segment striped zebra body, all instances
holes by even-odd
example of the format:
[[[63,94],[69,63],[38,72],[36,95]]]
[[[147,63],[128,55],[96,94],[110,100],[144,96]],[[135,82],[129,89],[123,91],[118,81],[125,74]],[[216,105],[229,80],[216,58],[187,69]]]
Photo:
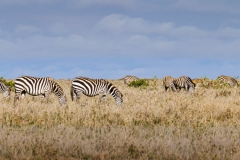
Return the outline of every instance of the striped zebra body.
[[[104,98],[106,102],[106,95],[107,93],[112,95],[115,100],[117,105],[121,105],[123,101],[122,97],[123,97],[122,93],[111,83],[103,79],[92,79],[84,77],[76,77],[76,78],[72,80],[71,93],[71,97],[73,101],[76,97],[78,101],[80,98],[81,93],[89,97],[99,95],[99,102],[101,98]]]
[[[132,81],[139,80],[139,78],[135,76],[128,75],[123,78],[122,78],[124,81],[125,86],[126,85],[132,82]]]
[[[230,86],[234,86],[236,89],[238,87],[238,83],[237,80],[229,76],[221,75],[217,77],[217,80],[220,82],[226,83]]]
[[[3,94],[5,98],[6,96],[7,100],[10,96],[10,88],[5,84],[1,81],[0,82],[0,90]]]
[[[173,82],[174,78],[171,76],[165,76],[163,80],[163,86],[165,87],[165,91],[169,91],[168,90],[170,87],[173,91],[177,91],[175,86]]]
[[[61,105],[65,105],[66,103],[66,98],[64,94],[63,89],[54,81],[50,78],[49,77],[39,78],[28,76],[24,76],[20,77],[15,80],[15,91],[14,106],[20,95],[22,96],[22,100],[27,92],[29,95],[36,96],[41,95],[43,100],[45,97],[48,98],[49,94],[53,92],[58,98]]]
[[[187,92],[188,90],[189,92],[189,90],[193,92],[195,88],[195,85],[192,81],[190,77],[186,76],[181,76],[178,78],[173,80],[173,82],[177,90],[179,91],[182,89],[180,88],[185,88]]]

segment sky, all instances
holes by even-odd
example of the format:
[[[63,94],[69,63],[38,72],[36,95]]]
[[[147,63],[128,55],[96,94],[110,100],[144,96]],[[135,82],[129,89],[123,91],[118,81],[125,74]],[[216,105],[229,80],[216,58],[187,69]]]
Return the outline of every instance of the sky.
[[[211,79],[215,79],[220,75],[228,75],[238,79],[240,75],[240,9],[240,0],[234,0],[122,0],[73,0],[69,1],[63,0],[0,0],[0,76],[9,79],[14,79],[20,76],[26,75],[38,77],[51,77],[55,79],[72,79],[77,76],[83,76],[91,78],[97,78],[116,79],[121,78],[127,75],[132,75],[142,78],[152,78],[155,76],[159,78],[170,75],[176,78],[180,76],[187,76],[194,78],[207,77]]]

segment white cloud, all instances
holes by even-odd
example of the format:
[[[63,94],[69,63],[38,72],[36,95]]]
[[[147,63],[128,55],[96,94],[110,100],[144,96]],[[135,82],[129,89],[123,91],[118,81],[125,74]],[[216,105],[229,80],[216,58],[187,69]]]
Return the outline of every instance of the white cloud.
[[[167,33],[173,29],[174,27],[174,23],[169,22],[157,23],[152,23],[142,18],[132,18],[128,16],[120,14],[111,14],[101,19],[96,25],[96,29],[100,31],[105,31],[111,33],[117,34],[121,34],[123,33],[127,34],[132,33],[130,34],[140,33],[149,34],[164,33],[162,34]]]
[[[97,24],[97,29],[101,30],[105,30],[105,31],[118,33],[127,32],[143,32],[145,29],[146,23],[147,22],[140,18],[131,18],[127,16],[119,14],[111,14],[101,19]]]
[[[40,31],[40,28],[34,26],[26,25],[17,25],[15,29],[15,32],[18,34],[30,34],[35,33]]]
[[[68,27],[67,27],[65,23],[61,22],[57,22],[53,23],[50,27],[51,33],[58,35],[68,35],[70,32],[71,34],[71,32]]]
[[[133,34],[141,34],[152,35],[150,34],[168,36],[178,38],[195,38],[193,39],[205,38],[209,39],[210,38],[218,38],[223,37],[236,38],[240,38],[240,29],[227,26],[223,28],[220,28],[214,31],[209,31],[201,29],[195,26],[191,26],[187,25],[183,26],[177,26],[172,22],[152,23],[141,18],[132,18],[128,16],[117,14],[113,14],[105,17],[100,20],[96,25],[96,27],[99,32],[102,31],[112,34],[128,34],[126,35]]]

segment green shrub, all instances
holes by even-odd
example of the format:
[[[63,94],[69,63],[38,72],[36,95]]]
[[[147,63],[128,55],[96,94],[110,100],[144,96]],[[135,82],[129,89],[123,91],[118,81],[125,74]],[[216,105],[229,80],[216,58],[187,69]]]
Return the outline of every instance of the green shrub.
[[[141,79],[133,81],[127,85],[130,87],[136,87],[134,88],[141,87],[145,87],[149,86],[149,82],[148,84],[147,80],[143,79]]]

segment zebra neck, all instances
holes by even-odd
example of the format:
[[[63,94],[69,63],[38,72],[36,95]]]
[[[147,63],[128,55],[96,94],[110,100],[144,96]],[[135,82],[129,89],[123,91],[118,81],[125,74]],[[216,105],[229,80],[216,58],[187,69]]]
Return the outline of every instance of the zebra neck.
[[[52,83],[52,92],[58,97],[62,96],[63,95],[63,91],[61,87],[55,82],[51,81]]]

